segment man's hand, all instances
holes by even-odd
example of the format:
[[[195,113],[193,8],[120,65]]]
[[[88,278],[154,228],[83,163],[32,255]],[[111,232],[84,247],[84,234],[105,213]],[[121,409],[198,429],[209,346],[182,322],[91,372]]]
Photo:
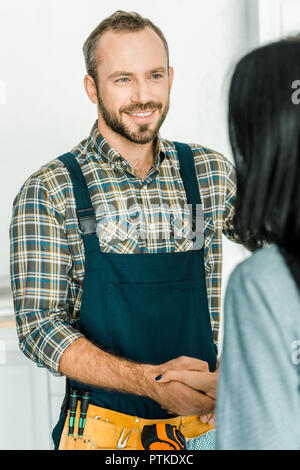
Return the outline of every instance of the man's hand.
[[[162,376],[159,381],[161,383],[166,383],[174,381],[180,382],[192,388],[205,394],[211,398],[216,399],[217,379],[218,375],[217,372],[207,372],[188,370],[167,370]]]
[[[201,391],[211,398],[216,399],[217,376],[217,372],[208,372],[196,371],[174,370],[169,370],[164,373],[158,383],[168,383],[174,381],[183,383],[196,390]],[[200,418],[203,423],[207,423],[211,425],[215,425],[215,416],[214,412],[209,414],[200,416]]]
[[[66,348],[60,359],[59,370],[63,375],[84,383],[111,390],[116,390],[141,396],[147,396],[160,403],[163,408],[177,415],[204,414],[210,413],[214,407],[214,400],[196,391],[182,383],[173,381],[162,384],[155,380],[157,376],[167,371],[169,367],[190,370],[208,370],[206,363],[193,358],[181,357],[158,366],[136,363],[115,356],[104,351],[85,338],[79,338]]]
[[[174,414],[186,416],[195,414],[202,415],[210,414],[214,409],[215,401],[210,397],[194,389],[189,385],[179,381],[170,379],[164,383],[156,380],[158,376],[166,374],[169,371],[196,371],[200,373],[208,372],[208,364],[204,361],[184,356],[182,356],[157,366],[145,366],[145,373],[153,388],[148,396],[156,401],[165,409]]]
[[[210,425],[214,425],[215,423],[215,413],[211,413],[211,414],[201,416],[200,419],[203,423],[206,423]]]
[[[149,395],[152,399],[159,403],[164,409],[173,414],[185,416],[197,414],[198,415],[206,415],[214,410],[215,401],[200,392],[196,391],[180,382],[172,381],[168,383],[162,384],[158,382],[155,383],[152,391]]]

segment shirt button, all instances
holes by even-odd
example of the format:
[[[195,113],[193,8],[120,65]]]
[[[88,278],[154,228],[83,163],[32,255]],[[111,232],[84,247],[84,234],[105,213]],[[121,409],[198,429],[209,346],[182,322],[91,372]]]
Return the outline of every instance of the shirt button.
[[[109,242],[112,240],[112,237],[108,235],[107,235],[105,239],[108,243]]]
[[[153,223],[151,224],[150,225],[150,229],[153,230],[156,228],[155,224]]]

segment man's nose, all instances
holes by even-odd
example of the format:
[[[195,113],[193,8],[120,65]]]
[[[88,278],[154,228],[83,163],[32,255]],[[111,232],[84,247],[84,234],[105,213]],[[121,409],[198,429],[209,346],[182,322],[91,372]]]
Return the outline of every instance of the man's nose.
[[[135,82],[132,92],[132,97],[131,97],[133,102],[137,102],[142,104],[146,104],[147,102],[151,100],[151,95],[149,85],[146,80],[140,80]]]

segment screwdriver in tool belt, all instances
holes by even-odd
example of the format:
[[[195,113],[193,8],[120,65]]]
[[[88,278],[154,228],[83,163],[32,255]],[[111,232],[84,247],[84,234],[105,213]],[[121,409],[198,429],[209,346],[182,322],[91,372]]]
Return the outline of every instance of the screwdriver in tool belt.
[[[78,431],[78,435],[80,438],[83,434],[85,426],[86,421],[86,417],[88,406],[90,396],[90,392],[86,391],[84,391],[81,397],[81,404],[79,422]]]
[[[77,405],[79,394],[78,396],[78,392],[75,388],[70,390],[69,401],[69,430],[68,435],[73,437],[76,412]]]

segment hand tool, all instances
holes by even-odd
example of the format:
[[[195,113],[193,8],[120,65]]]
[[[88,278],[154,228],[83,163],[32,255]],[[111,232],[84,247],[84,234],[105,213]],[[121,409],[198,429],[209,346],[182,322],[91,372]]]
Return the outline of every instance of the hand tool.
[[[129,431],[129,432],[123,442],[123,439],[125,431],[125,427],[124,427],[121,434],[117,444],[117,449],[121,449],[125,448],[126,445],[131,433],[131,431]]]
[[[70,389],[69,404],[69,430],[68,434],[69,436],[73,436],[74,430],[75,418],[77,405],[79,394],[78,396],[78,391],[75,389]]]
[[[182,433],[173,425],[166,423],[156,423],[158,424],[144,426],[142,433],[141,433],[139,445],[141,449],[146,450],[181,450],[185,449],[185,439]]]
[[[90,396],[90,392],[85,390],[81,396],[81,404],[79,421],[78,432],[78,437],[81,437],[83,434],[85,426],[86,420],[86,415],[88,407],[89,398]]]

